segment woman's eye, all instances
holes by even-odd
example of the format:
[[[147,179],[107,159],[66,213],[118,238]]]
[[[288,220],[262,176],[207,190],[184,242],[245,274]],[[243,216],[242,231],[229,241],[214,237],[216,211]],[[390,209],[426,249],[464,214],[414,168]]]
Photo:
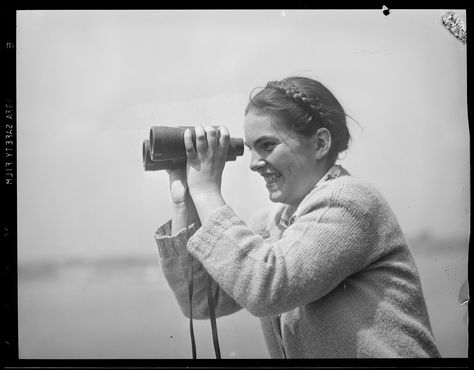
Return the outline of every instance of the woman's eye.
[[[262,145],[262,149],[266,151],[270,151],[271,150],[275,147],[275,143],[263,143]]]

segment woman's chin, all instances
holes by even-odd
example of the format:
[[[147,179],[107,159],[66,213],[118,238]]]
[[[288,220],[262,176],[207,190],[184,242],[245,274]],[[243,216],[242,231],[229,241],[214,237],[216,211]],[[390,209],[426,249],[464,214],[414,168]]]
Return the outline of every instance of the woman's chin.
[[[272,202],[282,202],[282,195],[280,191],[275,191],[269,190],[269,197]]]

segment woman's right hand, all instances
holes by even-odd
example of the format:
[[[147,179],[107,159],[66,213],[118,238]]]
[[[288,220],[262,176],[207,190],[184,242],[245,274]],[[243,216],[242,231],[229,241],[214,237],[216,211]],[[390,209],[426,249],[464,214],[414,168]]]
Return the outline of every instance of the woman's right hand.
[[[169,176],[169,184],[172,203],[172,233],[174,234],[197,220],[198,216],[194,203],[189,193],[186,174],[186,168],[180,168],[176,169],[167,169],[166,171]]]
[[[165,169],[169,176],[169,182],[171,199],[174,206],[185,206],[185,201],[193,200],[188,196],[187,200],[187,190],[188,188],[186,176],[186,168],[179,168],[177,169]]]

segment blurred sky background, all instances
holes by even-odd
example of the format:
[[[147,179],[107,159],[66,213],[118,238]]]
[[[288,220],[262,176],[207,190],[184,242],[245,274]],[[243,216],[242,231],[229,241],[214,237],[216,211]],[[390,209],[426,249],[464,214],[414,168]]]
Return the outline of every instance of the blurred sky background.
[[[407,236],[430,235],[436,238],[468,237],[470,220],[470,184],[469,135],[467,114],[466,47],[443,27],[441,19],[446,10],[393,10],[385,17],[381,10],[335,11],[184,11],[37,10],[17,12],[18,192],[18,250],[20,262],[65,260],[72,258],[97,258],[135,255],[157,260],[153,231],[170,217],[167,176],[165,172],[144,172],[142,165],[142,144],[152,125],[225,124],[234,137],[243,137],[243,115],[251,89],[265,85],[267,81],[294,75],[302,75],[320,80],[335,94],[349,115],[359,123],[347,119],[353,140],[340,162],[354,175],[370,181],[384,194],[394,210]],[[263,179],[249,170],[250,155],[246,152],[242,158],[227,164],[223,178],[223,196],[245,221],[253,210],[270,204]],[[466,22],[464,10],[455,12]]]
[[[466,92],[466,48],[441,25],[442,11],[392,11],[388,17],[378,11],[63,11],[18,11],[17,37],[18,59],[18,223],[20,259],[52,258],[73,255],[156,253],[152,236],[154,228],[169,218],[169,197],[166,173],[144,173],[141,161],[141,145],[151,125],[226,124],[234,136],[243,136],[243,113],[251,90],[271,80],[293,75],[303,75],[319,79],[331,89],[347,111],[360,125],[347,120],[354,140],[341,163],[355,175],[367,179],[380,189],[389,201],[407,234],[428,231],[438,236],[465,235],[469,232],[469,140]],[[255,208],[269,204],[263,180],[248,169],[249,157],[247,152],[242,159],[228,164],[224,174],[223,191],[226,200],[246,219]]]

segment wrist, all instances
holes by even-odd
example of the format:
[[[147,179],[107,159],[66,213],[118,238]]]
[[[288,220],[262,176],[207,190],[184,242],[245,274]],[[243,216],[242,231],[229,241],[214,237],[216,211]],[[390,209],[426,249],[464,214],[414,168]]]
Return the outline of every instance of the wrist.
[[[172,202],[171,205],[172,209],[179,212],[186,212],[188,207],[187,206],[187,202],[183,201],[181,202]]]
[[[203,224],[213,212],[219,208],[226,205],[226,204],[220,192],[202,192],[193,197],[194,202],[198,215],[198,216]]]
[[[173,235],[182,229],[196,222],[199,218],[199,217],[193,202],[189,200],[188,202],[172,203],[172,233]]]
[[[206,188],[206,189],[198,191],[191,191],[190,193],[193,201],[195,205],[204,203],[211,202],[216,199],[222,199],[222,195],[221,194],[220,189],[218,189]]]
[[[186,202],[172,203],[172,211],[176,214],[185,215],[189,213],[189,217],[194,217],[196,214],[196,210],[195,206],[193,202],[191,199]]]

